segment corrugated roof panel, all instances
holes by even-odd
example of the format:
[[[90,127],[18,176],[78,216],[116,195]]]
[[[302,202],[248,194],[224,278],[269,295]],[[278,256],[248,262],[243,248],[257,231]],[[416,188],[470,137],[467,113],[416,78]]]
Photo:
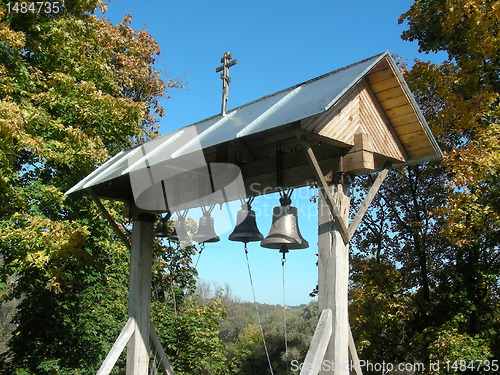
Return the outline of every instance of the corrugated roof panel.
[[[199,134],[199,141],[203,149],[240,137],[277,127],[322,113],[337,101],[370,69],[388,53],[386,52],[329,73],[239,107],[229,111],[224,118],[220,115],[211,118],[212,124],[209,128],[205,127]],[[174,153],[173,157],[177,157],[197,150],[195,143],[186,145]]]
[[[84,189],[84,185],[93,179],[97,177],[102,174],[104,170],[105,170],[122,158],[123,159],[130,150],[125,150],[120,152],[116,155],[108,160],[106,162],[91,173],[65,193],[66,195]]]
[[[266,97],[253,103],[252,105],[243,106],[229,112],[224,116],[219,115],[211,119],[212,126],[200,128],[200,123],[195,124],[198,131],[198,139],[186,144],[177,150],[172,156],[175,158],[199,150],[199,146],[206,148],[234,139],[238,133],[251,123],[270,108],[283,97],[288,93],[286,92],[280,92],[275,95]]]
[[[299,87],[301,89],[291,98],[278,107],[257,125],[252,128],[252,133],[263,131],[286,124],[310,117],[321,113],[328,109],[341,98],[343,94],[351,88],[363,75],[367,71],[385,56],[386,52],[363,61],[332,72],[301,84],[287,90],[288,94]]]
[[[173,174],[182,159],[186,159],[185,163],[201,167],[205,164],[202,150],[240,138],[276,128],[325,113],[374,68],[386,58],[390,64],[394,65],[388,51],[292,87],[264,97],[229,111],[225,116],[217,115],[165,135],[132,149],[123,152],[114,157],[67,192],[67,194],[113,180],[117,180],[115,185],[106,184],[108,192],[123,185],[123,178],[131,172],[157,165],[171,165]],[[439,154],[440,152],[402,77],[393,65],[398,82],[409,98],[410,108],[415,106],[419,122]],[[393,115],[386,113],[390,120]],[[179,157],[190,154],[184,158]]]

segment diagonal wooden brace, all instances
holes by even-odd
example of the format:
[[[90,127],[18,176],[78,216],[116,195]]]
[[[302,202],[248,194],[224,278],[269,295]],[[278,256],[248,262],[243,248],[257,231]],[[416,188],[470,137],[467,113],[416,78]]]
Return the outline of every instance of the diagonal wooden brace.
[[[354,218],[350,224],[348,229],[349,233],[349,240],[351,239],[371,203],[378,191],[382,183],[385,178],[391,167],[391,163],[386,163],[374,182],[364,200]]]
[[[356,375],[363,375],[358,356],[353,337],[351,327],[349,327],[349,337],[348,344],[349,350]]]
[[[165,374],[170,375],[175,375],[173,368],[172,368],[165,352],[158,337],[154,327],[151,322],[150,335],[151,343],[155,350],[155,356],[159,361],[162,368]]]
[[[331,309],[324,309],[322,312],[320,317],[308,351],[300,375],[317,375],[323,362],[323,360],[332,332],[332,313]]]
[[[130,252],[131,249],[131,245],[124,233],[120,230],[111,216],[102,203],[99,198],[91,188],[87,188],[87,192],[91,197],[102,213],[110,225],[113,230],[125,245]]]
[[[97,375],[109,375],[120,355],[130,339],[136,328],[136,323],[133,318],[129,318],[127,322],[121,332],[105,359],[98,370]]]
[[[349,230],[338,209],[336,204],[333,199],[333,197],[327,192],[329,191],[328,186],[317,160],[311,147],[307,141],[300,134],[296,134],[297,137],[302,144],[305,150],[308,157],[308,160],[313,168],[313,170],[318,181],[320,183],[319,190],[323,195],[328,206],[333,216],[337,222],[339,227],[340,233],[343,239],[344,243],[348,243],[351,237],[349,234]]]

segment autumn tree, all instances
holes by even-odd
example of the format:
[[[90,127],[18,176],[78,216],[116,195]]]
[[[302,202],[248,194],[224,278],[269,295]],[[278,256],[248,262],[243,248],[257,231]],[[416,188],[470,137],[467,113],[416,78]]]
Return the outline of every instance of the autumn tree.
[[[100,7],[103,11],[106,4],[97,0],[71,0],[61,3],[57,12],[7,13],[6,1],[0,2],[0,202],[0,252],[3,262],[1,270],[2,300],[20,300],[14,318],[16,329],[8,344],[9,349],[0,362],[0,372],[30,374],[84,374],[95,373],[127,319],[128,270],[129,254],[90,199],[79,194],[64,196],[65,192],[110,157],[124,149],[157,136],[159,118],[164,115],[160,100],[182,84],[160,73],[154,65],[161,48],[146,30],[136,31],[131,26],[131,16],[127,14],[119,26],[93,14]],[[174,345],[165,347],[174,367],[181,373],[195,368],[212,373],[224,373],[224,360],[217,335],[219,319],[222,313],[216,299],[205,308],[186,296],[194,290],[196,272],[190,260],[196,249],[157,242],[155,246],[153,309],[161,339]],[[113,218],[127,232],[127,226],[119,203],[105,202]],[[212,332],[202,343],[188,340],[204,330]],[[16,281],[9,287],[4,282],[13,275]],[[201,364],[190,357],[206,358]]]
[[[440,3],[417,1],[402,17],[402,21],[407,20],[409,29],[402,35],[405,40],[418,40],[421,52],[446,51],[449,59],[440,65],[418,62],[408,76],[413,90],[422,100],[433,103],[432,110],[428,110],[428,121],[443,144],[446,152],[442,165],[451,190],[447,196],[446,205],[436,212],[446,221],[443,232],[453,246],[453,252],[446,254],[450,262],[440,276],[440,292],[444,298],[444,311],[452,309],[447,315],[451,321],[457,321],[450,329],[456,336],[467,342],[467,336],[486,355],[497,358],[500,351],[496,337],[500,329],[498,275],[500,271],[500,188],[498,171],[500,166],[500,134],[499,129],[500,105],[500,49],[499,45],[500,7],[499,2],[475,0],[450,3]],[[426,19],[426,27],[422,23]]]
[[[499,224],[499,185],[498,172],[500,157],[498,120],[499,116],[500,50],[499,46],[500,4],[496,1],[416,1],[400,19],[408,27],[402,39],[419,42],[420,51],[425,53],[443,51],[448,53],[448,59],[441,64],[418,61],[405,73],[405,77],[445,155],[443,162],[403,168],[391,173],[380,191],[378,207],[365,220],[356,240],[359,261],[353,271],[366,294],[356,290],[352,294],[365,299],[357,304],[362,310],[364,302],[377,303],[374,319],[378,324],[389,312],[399,318],[399,325],[391,318],[379,328],[394,337],[384,346],[392,345],[395,349],[390,356],[395,361],[426,361],[485,360],[498,358],[500,350],[497,338],[500,327],[498,275],[500,271]],[[366,277],[382,267],[390,274],[376,274],[377,286]],[[362,327],[363,317],[352,317],[354,326]],[[368,341],[375,343],[378,335],[368,333]],[[371,348],[372,355],[380,355],[382,348]],[[384,291],[380,283],[395,286]]]

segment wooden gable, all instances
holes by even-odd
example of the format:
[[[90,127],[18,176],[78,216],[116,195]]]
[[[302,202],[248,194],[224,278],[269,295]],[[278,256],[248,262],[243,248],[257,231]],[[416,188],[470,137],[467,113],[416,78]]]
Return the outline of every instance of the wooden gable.
[[[422,124],[423,120],[421,113],[415,106],[413,101],[402,88],[407,85],[399,79],[393,68],[389,63],[387,59],[383,59],[367,74],[365,78],[385,115],[404,148],[408,160],[424,158],[430,155],[441,154],[432,141],[428,132],[426,132]]]
[[[349,94],[340,102],[323,115],[305,120],[301,125],[302,129],[315,133],[321,136],[336,140],[350,146],[354,146],[355,134],[365,134],[370,136],[372,140],[371,151],[379,155],[393,160],[396,162],[405,162],[406,160],[404,149],[400,143],[391,125],[384,116],[384,112],[381,109],[366,83],[362,82],[353,88]]]
[[[371,141],[368,151],[373,152],[375,160],[390,160],[395,164],[406,163],[415,159],[421,159],[439,152],[429,133],[423,125],[423,119],[412,98],[408,96],[405,84],[400,79],[387,59],[383,59],[375,66],[334,105],[328,111],[301,121],[301,129],[332,140],[340,142],[347,146],[355,146],[355,134],[362,134],[367,135]],[[356,168],[354,172],[369,172],[370,168]],[[380,169],[381,163],[375,163]]]

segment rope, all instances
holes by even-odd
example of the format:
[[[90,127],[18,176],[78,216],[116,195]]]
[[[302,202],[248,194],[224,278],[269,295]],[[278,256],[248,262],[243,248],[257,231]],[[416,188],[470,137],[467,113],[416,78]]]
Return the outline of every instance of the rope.
[[[285,264],[286,260],[283,253],[282,265],[283,285],[283,298],[284,318],[284,330],[285,350],[285,358],[287,369],[287,375],[289,372],[288,351],[287,336],[287,325],[286,312],[285,291]]]
[[[199,254],[197,260],[195,264],[195,270],[197,270],[197,266],[201,256],[202,252],[204,249],[204,244],[203,242],[200,246],[200,249]]]
[[[245,248],[244,246],[247,264],[252,291],[254,300],[254,304],[258,319],[258,321],[260,329],[267,358],[271,374],[272,375],[274,375],[269,355],[265,339],[264,331],[263,330],[259,312],[258,313],[257,303],[255,295],[254,287],[251,274],[249,261],[248,256],[247,244],[245,242]]]
[[[156,347],[154,351],[150,370],[150,374],[155,375],[156,375],[159,373],[158,369],[161,368],[161,360],[162,359],[158,360],[159,355],[158,350]]]

